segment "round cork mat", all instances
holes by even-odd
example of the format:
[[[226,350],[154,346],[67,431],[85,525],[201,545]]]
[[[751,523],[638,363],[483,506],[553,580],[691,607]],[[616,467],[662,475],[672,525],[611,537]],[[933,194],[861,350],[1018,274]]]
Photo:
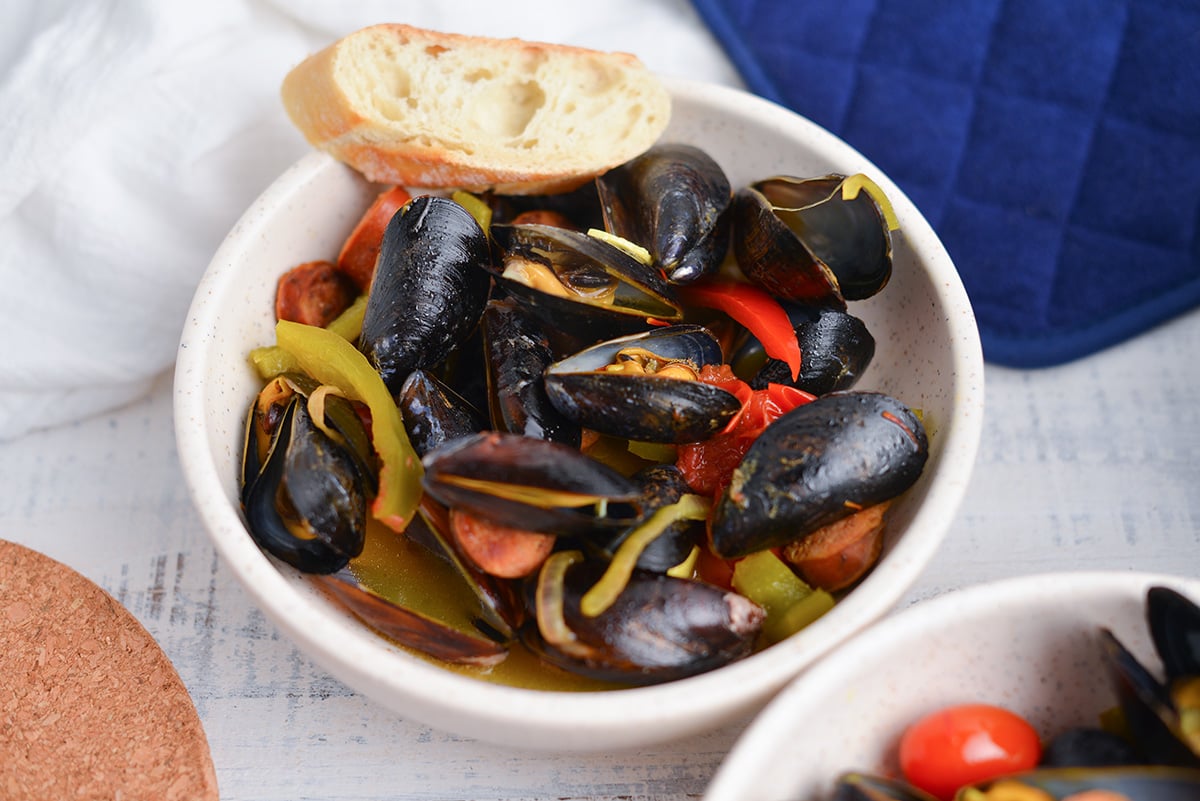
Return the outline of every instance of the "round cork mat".
[[[104,590],[67,566],[22,546],[0,539],[0,797],[18,799],[218,799],[217,785],[208,744],[192,701],[173,666],[146,629]]]

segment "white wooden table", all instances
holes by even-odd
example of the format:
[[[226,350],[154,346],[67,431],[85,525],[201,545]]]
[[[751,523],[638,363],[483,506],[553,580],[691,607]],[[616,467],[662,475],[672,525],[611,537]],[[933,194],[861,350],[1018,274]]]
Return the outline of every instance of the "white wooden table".
[[[0,444],[0,536],[33,547],[77,569],[113,594],[149,629],[173,661],[193,697],[209,738],[223,799],[243,799],[681,799],[698,797],[745,724],[634,753],[553,755],[505,749],[449,736],[381,710],[319,669],[290,645],[250,602],[208,543],[183,486],[172,431],[170,375],[162,376],[150,396],[118,412]],[[1063,569],[1143,569],[1200,575],[1200,312],[1193,312],[1123,345],[1066,366],[1031,372],[987,367],[986,420],[980,455],[965,503],[943,549],[903,602],[903,606],[966,584],[1022,573]]]

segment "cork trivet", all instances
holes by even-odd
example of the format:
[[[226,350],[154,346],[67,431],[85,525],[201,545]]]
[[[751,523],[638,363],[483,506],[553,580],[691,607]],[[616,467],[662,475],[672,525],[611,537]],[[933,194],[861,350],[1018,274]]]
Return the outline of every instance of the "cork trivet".
[[[7,799],[102,799],[130,801],[137,799],[218,799],[217,784],[207,740],[188,692],[165,654],[142,625],[101,588],[67,566],[20,545],[0,540],[0,797]]]

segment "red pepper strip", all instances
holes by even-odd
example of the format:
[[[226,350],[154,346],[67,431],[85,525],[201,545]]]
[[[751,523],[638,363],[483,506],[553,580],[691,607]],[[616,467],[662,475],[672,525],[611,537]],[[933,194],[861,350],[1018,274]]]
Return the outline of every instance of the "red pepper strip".
[[[279,321],[276,326],[277,344],[293,356],[304,371],[322,383],[336,386],[350,399],[365,403],[371,411],[373,445],[381,460],[378,493],[372,505],[372,515],[394,531],[404,531],[414,514],[421,497],[422,465],[408,439],[399,410],[378,373],[351,343],[329,330],[287,321]]]
[[[753,285],[738,281],[712,279],[699,283],[677,287],[684,304],[718,309],[746,328],[759,340],[768,356],[786,362],[790,367],[793,380],[798,378],[801,365],[801,352],[793,326],[784,309],[769,293]]]

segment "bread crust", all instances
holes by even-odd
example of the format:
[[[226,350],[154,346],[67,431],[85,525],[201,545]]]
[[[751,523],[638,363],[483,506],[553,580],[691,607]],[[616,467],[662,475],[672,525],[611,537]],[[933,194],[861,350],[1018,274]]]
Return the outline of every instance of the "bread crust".
[[[286,112],[309,143],[357,169],[372,181],[424,188],[456,188],[512,194],[545,193],[570,190],[647,149],[657,140],[670,118],[670,96],[660,81],[634,55],[513,39],[497,39],[431,31],[402,24],[380,24],[354,32],[305,59],[286,75],[280,91]]]

